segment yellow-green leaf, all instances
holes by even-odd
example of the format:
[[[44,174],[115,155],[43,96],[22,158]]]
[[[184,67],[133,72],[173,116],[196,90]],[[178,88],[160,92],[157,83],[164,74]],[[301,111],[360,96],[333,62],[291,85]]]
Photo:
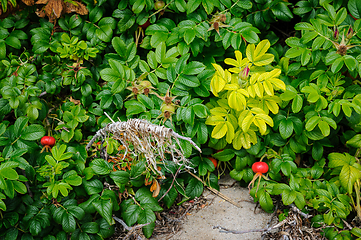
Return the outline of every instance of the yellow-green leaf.
[[[215,74],[212,79],[211,82],[211,87],[210,85],[212,93],[216,96],[218,96],[218,93],[221,92],[226,84],[226,81],[221,77],[217,74]]]
[[[281,80],[276,78],[272,78],[268,80],[278,89],[284,90],[284,91],[286,90],[286,86],[284,82]]]
[[[245,97],[240,93],[237,91],[232,91],[228,98],[228,105],[232,108],[238,111],[239,111],[243,110],[246,106],[247,105]]]
[[[223,78],[225,77],[225,74],[223,69],[220,65],[212,63],[213,67],[215,68],[217,73]]]
[[[246,51],[246,55],[249,61],[253,62],[254,60],[255,45],[253,44],[249,44],[247,47]]]
[[[243,57],[242,58],[242,53],[238,50],[235,51],[236,60],[239,62],[241,62]]]
[[[322,120],[321,119],[318,123],[318,127],[319,127],[321,131],[323,136],[327,137],[330,133],[330,127],[328,123]]]
[[[340,181],[342,186],[347,189],[348,193],[351,194],[352,192],[353,186],[356,180],[361,178],[361,171],[356,168],[347,164],[343,166],[341,172],[339,176]]]
[[[249,140],[248,142],[245,135],[248,133],[242,133],[240,137],[240,140],[242,144],[245,149],[249,149],[251,147],[251,143]]]
[[[250,85],[251,83],[252,85],[256,83],[256,82],[262,80],[260,78],[260,74],[258,73],[256,73],[252,75],[249,81],[250,81]]]
[[[229,68],[231,69],[227,69],[231,72],[236,73],[240,73],[241,72],[241,68]]]
[[[210,111],[210,112],[212,115],[221,116],[226,116],[227,114],[227,110],[221,107],[214,107],[216,108],[212,108]]]
[[[225,122],[221,122],[216,125],[213,130],[211,136],[213,137],[211,138],[219,139],[225,136],[227,132],[228,128],[226,122],[224,121]]]
[[[269,116],[265,114],[257,114],[256,117],[260,119],[264,120],[265,124],[266,123],[271,127],[273,127],[274,124],[272,118]]]
[[[264,55],[260,57],[255,59],[255,61],[253,61],[253,64],[257,66],[262,66],[272,63],[272,62],[274,59],[274,55],[270,54],[264,54]]]
[[[232,114],[229,114],[226,116],[227,120],[228,121],[232,124],[234,129],[237,129],[238,127],[238,122],[236,117]]]
[[[233,84],[226,84],[224,88],[224,90],[236,90],[240,88],[239,84],[231,83]]]
[[[274,94],[274,92],[272,84],[267,80],[266,80],[263,82],[263,86],[265,91],[269,96],[273,96]]]
[[[240,67],[240,64],[234,59],[230,58],[226,58],[224,61],[226,64],[231,65],[236,67]]]
[[[263,136],[266,133],[267,129],[267,128],[266,124],[264,120],[256,117],[253,122],[259,129],[260,132]]]
[[[247,90],[247,91],[252,98],[254,98],[256,94],[255,90],[253,85],[252,85],[248,87]]]
[[[257,46],[254,52],[254,56],[257,61],[257,58],[261,57],[266,53],[270,46],[270,42],[268,40],[264,40],[260,42]]]
[[[264,88],[263,90],[263,85],[259,82],[255,84],[254,87],[255,93],[256,93],[258,97],[262,98],[263,96]]]
[[[232,74],[227,70],[225,70],[225,79],[226,83],[230,83],[232,79]]]
[[[219,116],[210,116],[212,117],[208,117],[205,123],[208,125],[216,125],[220,122],[223,122],[224,121],[223,117]]]
[[[235,135],[235,131],[232,124],[231,123],[227,121],[226,123],[227,127],[226,141],[229,143],[232,143],[232,139],[233,140]]]
[[[266,99],[268,100],[265,100],[265,102],[268,108],[273,114],[277,114],[279,110],[279,108],[278,104],[274,101],[270,99]]]
[[[242,146],[241,137],[242,131],[240,130],[238,130],[235,134],[233,141],[233,145],[234,149],[239,150],[241,149],[243,145]]]
[[[255,118],[255,116],[253,115],[249,115],[245,117],[243,121],[241,126],[243,131],[246,132],[248,131]]]
[[[281,71],[280,69],[275,69],[270,72],[266,73],[267,75],[266,74],[266,79],[277,78],[279,75],[280,77]]]

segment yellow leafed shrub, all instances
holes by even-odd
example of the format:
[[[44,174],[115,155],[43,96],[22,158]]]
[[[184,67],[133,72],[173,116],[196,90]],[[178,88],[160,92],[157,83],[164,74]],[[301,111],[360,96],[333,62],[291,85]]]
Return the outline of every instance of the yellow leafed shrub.
[[[267,125],[273,128],[273,121],[269,113],[278,114],[279,108],[280,98],[276,95],[276,91],[281,90],[286,91],[285,83],[279,79],[281,70],[270,65],[275,57],[271,54],[267,53],[271,43],[267,40],[263,40],[256,47],[253,43],[247,46],[245,59],[240,51],[235,52],[236,59],[226,58],[224,62],[232,67],[228,69],[224,69],[219,65],[213,64],[216,71],[211,81],[211,91],[219,99],[212,99],[208,106],[212,115],[206,120],[206,124],[214,126],[211,136],[215,139],[222,139],[224,144],[228,143],[238,150],[242,148],[249,149],[252,144],[257,144],[257,131],[264,136],[267,132]]]

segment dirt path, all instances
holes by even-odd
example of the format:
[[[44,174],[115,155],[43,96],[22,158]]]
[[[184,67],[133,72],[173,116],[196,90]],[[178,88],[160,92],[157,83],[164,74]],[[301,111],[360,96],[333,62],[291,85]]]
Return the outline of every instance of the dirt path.
[[[241,205],[240,209],[206,190],[203,192],[203,197],[207,199],[207,202],[203,208],[196,212],[194,211],[189,213],[181,225],[181,230],[172,235],[162,235],[154,236],[150,239],[157,240],[163,240],[167,239],[178,240],[190,240],[194,239],[201,240],[221,240],[226,239],[233,240],[252,240],[261,239],[261,233],[248,233],[240,235],[229,233],[223,233],[218,229],[214,229],[213,226],[219,225],[226,228],[239,231],[265,228],[272,215],[265,212],[258,207],[254,213],[256,204],[253,201],[248,192],[248,189],[240,187],[238,183],[232,184],[236,181],[228,177],[220,180],[220,185],[227,186],[225,187],[221,187],[220,192],[227,196]],[[233,185],[232,187],[227,187]]]

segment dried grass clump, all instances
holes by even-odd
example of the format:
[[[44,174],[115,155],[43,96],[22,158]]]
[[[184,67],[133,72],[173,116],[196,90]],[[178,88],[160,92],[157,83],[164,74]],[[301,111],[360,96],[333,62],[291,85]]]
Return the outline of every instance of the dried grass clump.
[[[180,165],[185,164],[189,161],[184,156],[179,140],[180,139],[188,141],[200,152],[202,151],[190,138],[181,136],[169,128],[152,124],[145,120],[139,119],[130,119],[125,122],[114,122],[99,130],[87,145],[86,148],[88,150],[97,138],[101,138],[104,142],[111,134],[114,139],[119,141],[125,148],[125,155],[129,152],[134,156],[144,156],[149,166],[152,166],[153,170],[161,174],[156,165],[158,161],[166,159],[165,153],[170,154],[172,161]]]

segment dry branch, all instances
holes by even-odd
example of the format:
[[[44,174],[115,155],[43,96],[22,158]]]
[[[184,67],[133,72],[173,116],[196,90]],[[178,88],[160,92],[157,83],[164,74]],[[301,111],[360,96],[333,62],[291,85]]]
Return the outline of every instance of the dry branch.
[[[113,216],[113,219],[122,225],[124,228],[125,229],[129,231],[125,237],[124,236],[123,240],[128,239],[132,235],[135,230],[141,228],[150,224],[150,223],[143,224],[139,224],[133,227],[126,226],[128,225],[121,219],[115,216]],[[138,235],[137,238],[138,239],[144,239]]]
[[[204,186],[213,193],[220,197],[229,202],[235,206],[239,208],[241,208],[241,207],[238,203],[234,202],[234,201],[217,190],[211,187],[207,186],[205,182],[197,176],[188,170],[186,170],[187,172],[199,181],[203,183]]]

